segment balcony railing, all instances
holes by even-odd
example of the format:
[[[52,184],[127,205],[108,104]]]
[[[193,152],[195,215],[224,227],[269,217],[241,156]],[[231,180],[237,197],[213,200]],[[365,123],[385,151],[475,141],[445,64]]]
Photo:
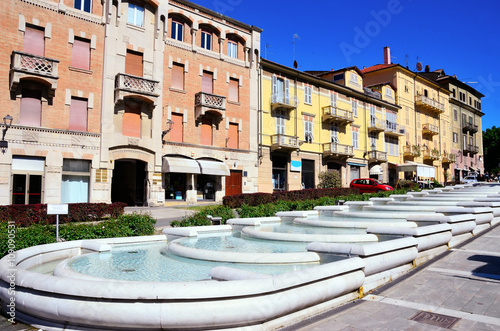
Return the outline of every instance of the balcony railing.
[[[423,159],[426,160],[439,160],[440,156],[440,152],[438,150],[432,149],[434,150],[428,150],[428,149],[423,151]]]
[[[378,151],[369,151],[368,154],[369,161],[374,162],[387,162],[387,154],[386,152]]]
[[[386,127],[386,123],[385,121],[374,116],[370,116],[370,121],[368,126],[368,130],[369,132],[378,131],[378,132],[385,131]]]
[[[415,99],[416,100],[416,104],[421,107],[430,111],[432,111],[440,113],[444,112],[445,108],[443,104],[435,100],[429,98],[423,95],[417,95]]]
[[[324,143],[323,146],[323,155],[326,156],[346,156],[344,157],[354,156],[353,146],[336,143]]]
[[[282,109],[283,110],[291,110],[296,109],[298,104],[298,100],[296,96],[292,96],[281,94],[272,94],[271,99],[271,106],[272,110]]]
[[[279,149],[284,150],[298,150],[299,148],[299,138],[296,136],[292,136],[280,134],[276,134],[271,136],[271,150],[275,150]]]
[[[462,126],[464,132],[471,131],[469,132],[474,133],[478,132],[478,126],[472,123],[468,122],[464,122]]]
[[[195,102],[196,118],[199,119],[199,117],[203,116],[206,112],[210,112],[215,114],[223,118],[226,108],[226,97],[218,95],[202,92],[198,92],[195,96]]]
[[[464,148],[465,152],[466,152],[473,154],[477,154],[479,151],[479,147],[477,145],[467,144]]]
[[[394,122],[386,121],[386,125],[385,132],[386,135],[401,136],[402,136],[406,134],[406,129],[404,126],[400,126],[399,124]]]
[[[444,152],[442,156],[442,163],[456,163],[457,158],[456,154],[455,154]]]
[[[417,145],[407,145],[403,146],[403,156],[406,157],[416,157],[420,156],[420,147]]]
[[[57,86],[59,60],[52,59],[40,56],[25,53],[17,51],[13,51],[11,57],[11,76],[10,87],[11,91],[14,90],[22,78],[32,75],[45,78],[51,85],[51,90],[54,92]]]
[[[329,105],[322,108],[323,112],[322,120],[325,121],[331,121],[336,122],[340,124],[346,124],[354,122],[353,113],[352,111],[341,109],[340,108]]]
[[[141,77],[120,73],[116,75],[115,82],[115,88],[122,91],[127,91],[156,97],[160,95],[157,92],[157,87],[159,82]]]
[[[436,125],[430,123],[426,123],[422,125],[422,130],[423,134],[436,135],[440,134],[439,133],[439,127]]]

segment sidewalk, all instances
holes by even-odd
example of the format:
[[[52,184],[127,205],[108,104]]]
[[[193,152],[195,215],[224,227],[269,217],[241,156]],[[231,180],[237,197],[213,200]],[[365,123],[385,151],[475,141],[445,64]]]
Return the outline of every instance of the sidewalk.
[[[148,213],[157,220],[155,227],[160,230],[166,227],[170,227],[170,222],[178,220],[178,221],[197,212],[194,210],[182,209],[182,205],[178,207],[125,207],[125,214],[138,213]]]
[[[352,330],[500,330],[500,226],[499,225],[450,250],[438,257],[418,267],[408,274],[382,287],[361,299],[329,311],[294,325],[281,329],[282,331],[297,330],[319,331]]]

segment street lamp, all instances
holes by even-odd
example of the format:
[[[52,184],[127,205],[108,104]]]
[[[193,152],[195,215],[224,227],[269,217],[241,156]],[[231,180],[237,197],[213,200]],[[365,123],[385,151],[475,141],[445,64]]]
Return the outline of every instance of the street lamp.
[[[166,128],[167,126],[166,130],[162,131],[162,140],[163,142],[163,137],[172,130],[174,123],[173,121],[169,119],[166,123]]]
[[[4,155],[8,147],[8,141],[5,140],[5,136],[12,123],[13,118],[9,115],[8,115],[3,118],[4,127],[1,141],[0,142],[0,149]]]

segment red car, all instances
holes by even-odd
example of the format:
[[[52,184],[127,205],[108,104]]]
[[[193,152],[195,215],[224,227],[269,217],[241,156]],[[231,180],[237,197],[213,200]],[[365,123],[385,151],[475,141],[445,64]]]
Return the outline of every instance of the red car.
[[[375,179],[369,178],[362,178],[360,179],[356,179],[351,181],[350,186],[350,188],[355,188],[359,189],[360,193],[372,193],[393,190],[393,187],[390,186],[382,183]]]

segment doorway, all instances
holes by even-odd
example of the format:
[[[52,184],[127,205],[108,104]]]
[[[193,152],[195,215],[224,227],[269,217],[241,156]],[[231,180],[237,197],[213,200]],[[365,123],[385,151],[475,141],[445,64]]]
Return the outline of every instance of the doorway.
[[[242,171],[232,170],[230,172],[230,176],[226,176],[225,194],[226,196],[230,196],[240,194],[242,193]]]
[[[26,174],[13,174],[13,181],[12,204],[40,204],[42,200],[42,175]]]
[[[146,163],[139,160],[127,159],[115,160],[115,167],[113,171],[113,177],[111,191],[111,198],[112,202],[123,202],[130,206],[144,206],[147,202],[147,198],[146,167]]]

